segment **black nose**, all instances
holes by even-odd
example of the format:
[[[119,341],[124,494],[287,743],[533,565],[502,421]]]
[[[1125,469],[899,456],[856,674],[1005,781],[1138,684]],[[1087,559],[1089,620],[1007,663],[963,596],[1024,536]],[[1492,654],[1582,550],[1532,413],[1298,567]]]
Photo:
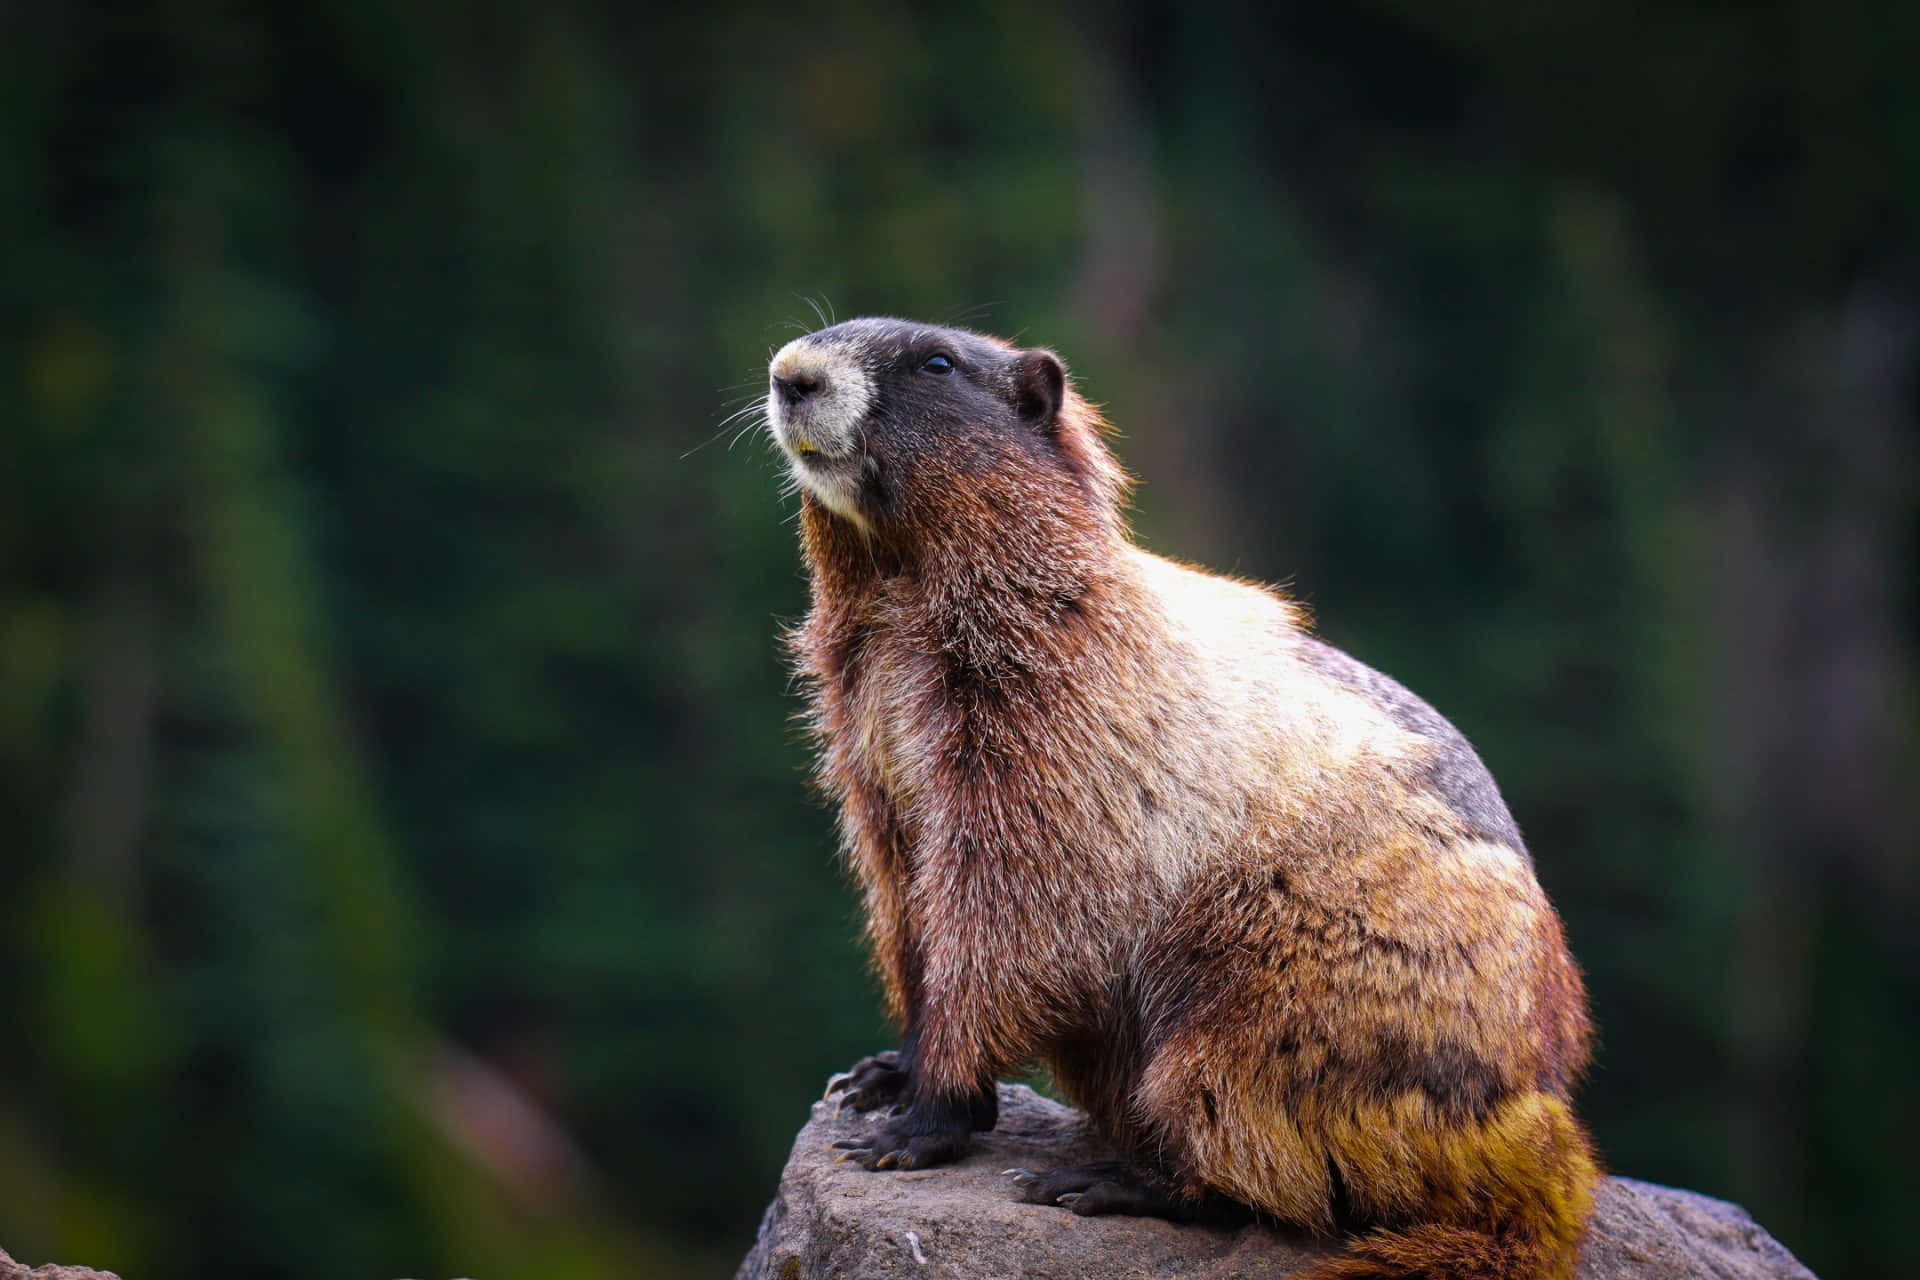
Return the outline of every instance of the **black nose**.
[[[797,405],[824,388],[824,379],[803,373],[791,377],[773,376],[772,380],[783,402],[789,405]]]

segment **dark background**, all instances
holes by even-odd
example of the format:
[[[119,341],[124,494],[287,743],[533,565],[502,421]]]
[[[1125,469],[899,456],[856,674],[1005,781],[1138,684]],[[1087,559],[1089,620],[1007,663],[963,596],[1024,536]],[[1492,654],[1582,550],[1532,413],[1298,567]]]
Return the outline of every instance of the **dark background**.
[[[822,309],[959,320],[1057,348],[1119,426],[1150,547],[1292,587],[1332,640],[1401,678],[1463,726],[1500,778],[1590,978],[1602,1040],[1583,1104],[1612,1169],[1738,1199],[1828,1280],[1920,1271],[1916,987],[1916,356],[1920,351],[1920,5],[1883,0],[1697,5],[1604,1],[1142,7],[731,5],[678,14],[629,3],[159,3],[0,4],[0,1072],[0,1244],[135,1277],[724,1276],[744,1248],[794,1132],[827,1072],[886,1042],[774,637],[806,594],[770,448],[721,420],[762,391],[766,355]]]

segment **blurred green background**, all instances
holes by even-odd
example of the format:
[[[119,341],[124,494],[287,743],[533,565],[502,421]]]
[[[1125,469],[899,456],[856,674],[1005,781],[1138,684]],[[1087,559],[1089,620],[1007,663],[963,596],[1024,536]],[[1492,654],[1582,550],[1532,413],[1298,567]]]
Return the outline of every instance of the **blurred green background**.
[[[1920,417],[1920,5],[1886,0],[1703,6],[1625,2],[1090,7],[786,5],[154,3],[0,4],[0,1002],[0,1243],[20,1257],[111,1267],[130,1277],[725,1276],[745,1248],[793,1134],[828,1072],[887,1042],[775,640],[806,594],[771,452],[721,419],[763,390],[765,356],[822,308],[955,320],[1057,347],[1119,426],[1151,547],[1292,587],[1335,642],[1402,678],[1465,728],[1501,780],[1590,978],[1602,1040],[1583,1104],[1613,1169],[1737,1199],[1828,1280],[1920,1273],[1916,807],[1916,419]]]

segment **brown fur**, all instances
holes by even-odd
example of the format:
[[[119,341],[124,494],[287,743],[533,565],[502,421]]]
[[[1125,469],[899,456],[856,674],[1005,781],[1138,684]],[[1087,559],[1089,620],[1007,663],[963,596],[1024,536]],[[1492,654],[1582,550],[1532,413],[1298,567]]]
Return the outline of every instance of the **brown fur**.
[[[1133,547],[1118,511],[1122,485],[1095,413],[1068,388],[1038,433],[1013,411],[930,422],[927,410],[887,419],[896,347],[912,359],[945,331],[858,321],[799,351],[835,348],[874,378],[863,440],[872,501],[849,516],[806,494],[801,528],[814,605],[791,641],[821,747],[820,778],[835,801],[889,1010],[910,1033],[914,1099],[956,1097],[1038,1059],[1114,1140],[1193,1205],[1220,1196],[1316,1232],[1357,1224],[1372,1230],[1315,1276],[1569,1277],[1598,1172],[1568,1101],[1590,1034],[1580,979],[1498,794],[1466,743],[1418,698],[1306,635],[1297,609],[1276,594],[1169,564]],[[1013,349],[957,334],[977,355],[964,370],[978,387],[1024,386]]]

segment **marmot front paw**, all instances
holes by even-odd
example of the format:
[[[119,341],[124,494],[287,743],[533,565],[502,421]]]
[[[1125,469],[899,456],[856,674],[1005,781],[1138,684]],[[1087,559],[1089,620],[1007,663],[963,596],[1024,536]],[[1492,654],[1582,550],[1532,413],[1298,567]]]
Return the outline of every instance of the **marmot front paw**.
[[[958,1108],[913,1106],[866,1133],[832,1143],[837,1152],[836,1160],[852,1160],[870,1170],[917,1169],[951,1162],[966,1154],[970,1146],[973,1125],[968,1108],[964,1102]]]
[[[827,1098],[838,1096],[840,1104],[864,1112],[896,1104],[902,1099],[909,1075],[902,1064],[899,1051],[890,1050],[861,1059],[846,1073],[833,1077],[827,1087]]]

